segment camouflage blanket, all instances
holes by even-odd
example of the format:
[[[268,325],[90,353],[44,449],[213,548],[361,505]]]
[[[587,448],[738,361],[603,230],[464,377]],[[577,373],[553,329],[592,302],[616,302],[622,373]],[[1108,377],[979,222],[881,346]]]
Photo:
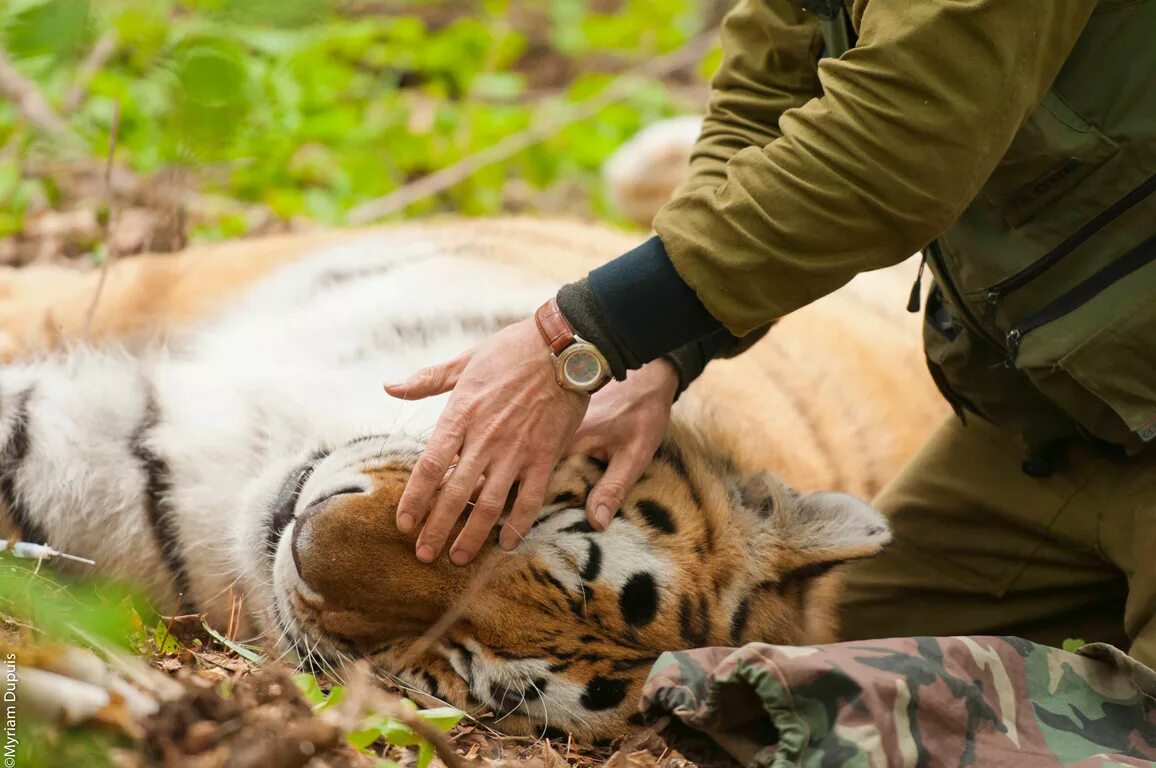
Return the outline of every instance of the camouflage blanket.
[[[640,709],[651,722],[667,714],[672,724],[702,731],[743,765],[770,768],[1004,766],[1019,768],[1146,766],[1156,765],[1156,674],[1111,646],[1093,643],[1074,654],[1011,637],[954,637],[950,638],[908,638],[807,647],[751,644],[739,649],[713,648],[663,654],[655,665],[645,687]]]

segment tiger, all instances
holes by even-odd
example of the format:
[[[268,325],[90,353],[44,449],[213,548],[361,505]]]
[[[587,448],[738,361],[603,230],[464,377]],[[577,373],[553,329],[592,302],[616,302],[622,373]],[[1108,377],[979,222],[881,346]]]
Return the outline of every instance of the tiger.
[[[447,703],[515,735],[569,735],[580,741],[602,741],[638,728],[637,702],[651,664],[665,650],[756,641],[806,645],[837,639],[838,565],[877,554],[891,537],[886,520],[866,501],[916,448],[939,412],[938,398],[910,370],[919,360],[910,320],[892,309],[892,276],[874,275],[787,319],[744,356],[714,365],[678,399],[669,434],[605,532],[588,524],[584,500],[606,466],[598,456],[572,455],[558,463],[536,523],[517,549],[505,553],[492,540],[473,564],[420,563],[393,521],[399,497],[446,400],[404,401],[387,398],[381,384],[454,356],[530,312],[560,284],[630,246],[637,237],[603,226],[556,219],[500,218],[413,222],[373,228],[309,233],[194,247],[180,254],[121,258],[103,274],[46,267],[0,271],[0,530],[9,538],[40,542],[95,561],[98,573],[141,587],[161,613],[199,614],[220,627],[241,607],[241,638],[335,671],[356,660],[421,701]]]

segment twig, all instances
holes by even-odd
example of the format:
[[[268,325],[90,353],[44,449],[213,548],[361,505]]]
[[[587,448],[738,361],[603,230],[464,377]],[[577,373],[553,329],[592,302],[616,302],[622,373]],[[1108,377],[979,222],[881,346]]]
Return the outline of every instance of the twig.
[[[540,119],[532,127],[507,137],[447,167],[434,172],[377,199],[369,201],[353,209],[348,216],[349,224],[365,224],[400,211],[414,203],[439,193],[463,181],[484,168],[506,160],[534,145],[549,138],[568,126],[594,116],[610,106],[629,97],[636,87],[638,79],[660,77],[699,60],[710,50],[714,40],[714,32],[695,37],[678,50],[652,60],[619,76],[601,92],[559,115]]]
[[[120,100],[116,100],[114,107],[104,177],[107,200],[107,213],[104,226],[105,256],[100,271],[96,288],[86,315],[82,336],[85,341],[89,340],[96,311],[106,284],[108,273],[116,256],[116,246],[113,236],[113,225],[115,220],[116,204],[112,181],[114,158],[118,137],[121,112]]]
[[[71,137],[72,133],[66,122],[54,111],[35,84],[16,69],[6,51],[0,48],[0,95],[12,101],[23,118],[34,127],[58,137]]]
[[[87,94],[88,87],[95,76],[108,62],[118,49],[118,39],[114,31],[110,30],[101,36],[96,42],[78,69],[74,81],[68,90],[63,100],[62,113],[69,116],[82,106]]]
[[[514,558],[501,551],[491,551],[479,564],[476,575],[471,581],[458,600],[419,638],[402,653],[396,663],[396,667],[403,669],[411,665],[425,654],[461,617],[470,605],[476,603],[477,599],[498,575],[505,572]]]

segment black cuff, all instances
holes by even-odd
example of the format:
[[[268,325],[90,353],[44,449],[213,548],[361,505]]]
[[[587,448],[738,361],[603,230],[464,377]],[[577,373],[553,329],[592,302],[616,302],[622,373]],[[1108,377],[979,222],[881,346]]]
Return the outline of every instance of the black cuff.
[[[603,354],[615,379],[622,381],[630,368],[638,367],[637,363],[631,366],[625,358],[621,345],[615,338],[608,325],[587,279],[564,285],[559,291],[556,298],[560,311],[574,329],[577,335],[597,347]]]
[[[708,363],[715,358],[725,355],[739,345],[740,339],[731,335],[727,330],[723,329],[708,336],[675,349],[663,356],[674,366],[679,376],[679,395],[701,375]]]
[[[592,271],[588,277],[589,285],[607,327],[606,334],[612,334],[629,369],[638,367],[684,345],[724,329],[721,323],[713,317],[675,269],[658,237],[653,237],[637,248]]]

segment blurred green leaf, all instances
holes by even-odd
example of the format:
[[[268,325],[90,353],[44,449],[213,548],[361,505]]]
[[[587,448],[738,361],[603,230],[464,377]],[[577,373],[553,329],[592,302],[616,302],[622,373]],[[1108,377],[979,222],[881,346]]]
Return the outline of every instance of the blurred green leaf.
[[[266,205],[280,218],[304,217],[338,225],[353,207],[487,148],[597,95],[615,79],[615,72],[682,44],[696,31],[700,9],[696,0],[620,0],[615,13],[598,12],[588,0],[481,0],[467,14],[446,0],[411,0],[360,6],[317,0],[6,0],[6,14],[0,14],[0,34],[9,45],[18,38],[27,52],[17,63],[55,105],[72,85],[80,59],[110,30],[118,42],[113,57],[93,75],[81,108],[69,119],[97,162],[106,155],[115,108],[120,105],[117,158],[144,175],[175,166],[191,170],[186,178],[202,191]],[[626,100],[408,209],[408,216],[450,211],[471,215],[501,213],[516,193],[520,211],[538,206],[537,189],[546,207],[584,194],[594,212],[605,208],[598,170],[608,155],[641,126],[679,111],[663,83],[649,79],[634,86]],[[0,234],[19,230],[26,207],[55,197],[55,187],[29,178],[14,184],[0,175]],[[19,166],[47,141],[24,124],[10,104],[0,103],[0,141]],[[250,218],[224,210],[213,219],[194,222],[196,239],[221,239],[248,233]],[[700,66],[705,72],[715,66],[717,51]]]
[[[184,646],[169,632],[163,618],[158,621],[154,631],[154,643],[156,652],[162,655],[172,655],[177,653],[184,649]]]
[[[90,34],[92,18],[89,0],[43,0],[39,2],[21,2],[17,0],[5,0],[11,6],[5,13],[8,17],[4,38],[6,45],[16,57],[28,57],[46,55],[57,58],[74,55]]]
[[[0,557],[0,613],[23,620],[36,628],[44,637],[53,642],[75,642],[88,647],[92,643],[129,650],[137,620],[133,607],[136,599],[132,592],[122,586],[102,580],[79,582],[58,576],[47,566],[17,560],[4,552]]]
[[[293,675],[293,680],[301,691],[308,702],[316,708],[321,705],[326,701],[326,695],[322,690],[318,681],[314,675],[307,673]]]
[[[499,100],[511,100],[521,95],[525,90],[525,78],[517,73],[485,73],[475,77],[471,85],[471,95],[484,99]]]
[[[266,657],[256,649],[252,647],[233,641],[227,638],[212,627],[203,619],[202,624],[205,630],[216,640],[243,658],[254,663],[263,663]]]

